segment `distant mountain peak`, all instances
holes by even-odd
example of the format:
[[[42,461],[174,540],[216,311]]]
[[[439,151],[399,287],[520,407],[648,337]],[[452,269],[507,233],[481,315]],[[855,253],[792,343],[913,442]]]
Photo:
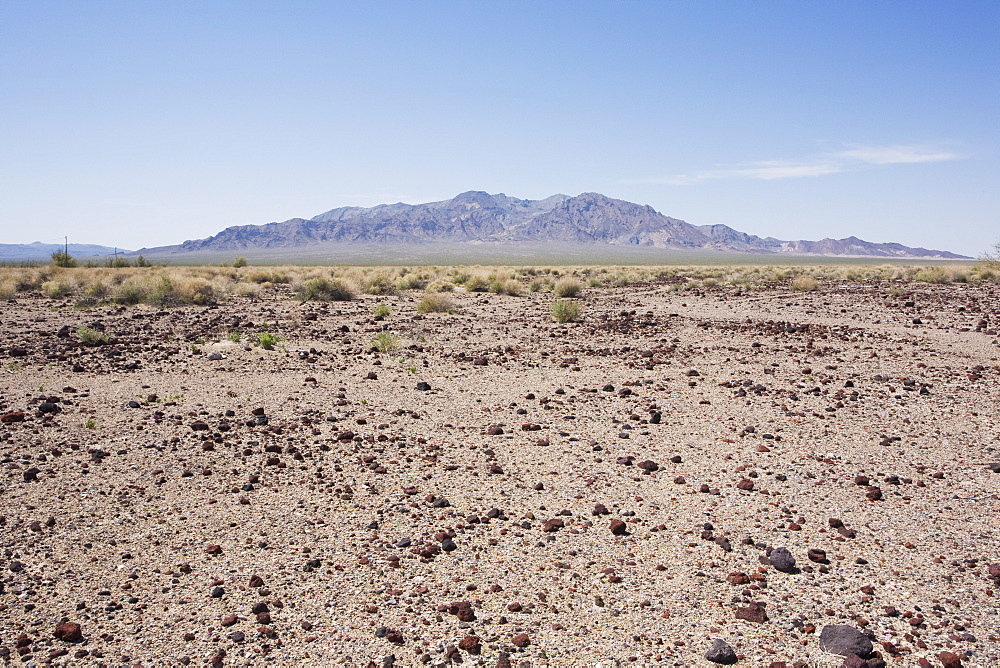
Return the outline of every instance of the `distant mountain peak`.
[[[245,251],[255,249],[298,248],[330,244],[381,244],[490,243],[499,245],[525,243],[599,244],[613,246],[643,246],[667,250],[702,250],[760,254],[960,259],[964,256],[944,251],[910,248],[897,243],[871,243],[852,236],[842,240],[786,241],[747,234],[724,225],[694,225],[659,213],[650,206],[613,198],[597,192],[586,192],[576,196],[555,195],[539,200],[528,200],[471,189],[446,200],[415,205],[400,203],[363,207],[339,207],[307,219],[295,218],[279,223],[230,227],[207,239],[186,241],[175,248],[146,249],[142,252]]]

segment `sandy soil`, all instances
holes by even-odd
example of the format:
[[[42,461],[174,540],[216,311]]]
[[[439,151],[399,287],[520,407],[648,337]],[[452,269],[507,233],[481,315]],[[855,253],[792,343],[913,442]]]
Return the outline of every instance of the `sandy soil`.
[[[74,309],[71,304],[28,298],[5,303],[0,398],[2,525],[0,651],[15,665],[50,662],[83,665],[423,665],[714,665],[705,656],[716,638],[733,648],[740,666],[1000,665],[998,502],[998,406],[1000,289],[988,286],[910,284],[896,297],[887,285],[857,283],[810,293],[669,290],[666,284],[586,291],[583,322],[557,325],[549,318],[552,296],[454,295],[460,313],[418,315],[415,297],[362,298],[348,303],[301,303],[288,298],[232,302],[216,307]],[[819,636],[832,624],[855,627],[875,642],[867,663],[823,651]],[[373,354],[369,341],[384,327],[401,337],[398,351]],[[109,343],[83,347],[73,332],[83,324],[105,330]],[[265,329],[286,338],[272,351],[249,345],[249,336]],[[369,315],[380,300],[393,312],[380,322]],[[767,556],[786,547],[796,566]]]

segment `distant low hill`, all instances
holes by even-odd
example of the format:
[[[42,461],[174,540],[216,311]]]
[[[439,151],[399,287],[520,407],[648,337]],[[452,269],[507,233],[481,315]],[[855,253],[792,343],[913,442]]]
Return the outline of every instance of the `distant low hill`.
[[[0,244],[0,260],[27,260],[50,259],[52,252],[62,252],[65,248],[64,244],[52,244],[37,242],[27,244]],[[74,258],[85,258],[115,254],[116,248],[90,244],[68,244],[68,251]],[[121,254],[127,254],[132,252],[118,247],[117,252]]]
[[[331,210],[309,219],[295,218],[279,223],[230,227],[207,239],[186,241],[176,246],[141,249],[142,254],[155,256],[233,252],[245,254],[263,250],[272,256],[283,250],[294,252],[349,245],[395,247],[434,244],[486,244],[501,247],[531,244],[600,245],[612,247],[775,255],[944,259],[965,259],[960,255],[946,251],[912,248],[896,243],[874,243],[851,237],[842,240],[788,241],[746,234],[724,225],[694,225],[662,214],[647,206],[616,199],[592,192],[576,196],[556,195],[540,200],[528,200],[471,190],[448,200],[414,205],[399,203],[369,207],[344,207]]]

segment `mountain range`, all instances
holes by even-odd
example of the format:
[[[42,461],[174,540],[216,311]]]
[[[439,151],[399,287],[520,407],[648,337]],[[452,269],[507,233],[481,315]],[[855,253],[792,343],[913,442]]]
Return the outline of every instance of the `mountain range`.
[[[0,260],[22,259],[27,260],[48,260],[53,252],[62,252],[67,247],[60,243],[50,243],[34,242],[27,244],[0,244]],[[78,244],[70,243],[67,250],[73,257],[86,259],[90,257],[113,255],[117,250],[117,254],[127,254],[132,252],[123,249],[91,244]]]
[[[579,246],[597,245],[672,250],[720,251],[734,253],[898,258],[961,259],[965,257],[947,251],[912,248],[896,243],[873,243],[853,237],[812,241],[789,241],[750,235],[724,225],[695,225],[661,214],[650,207],[590,192],[575,196],[555,195],[537,201],[471,190],[448,200],[414,205],[401,203],[364,207],[338,207],[308,219],[298,218],[266,224],[228,227],[210,238],[184,241],[180,245],[140,249],[147,255],[298,250],[356,245],[397,247],[413,245],[444,244],[510,245],[555,244]]]

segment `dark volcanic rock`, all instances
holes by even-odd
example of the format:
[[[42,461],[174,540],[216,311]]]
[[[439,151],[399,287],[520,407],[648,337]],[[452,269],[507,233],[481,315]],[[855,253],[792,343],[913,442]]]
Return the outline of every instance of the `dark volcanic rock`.
[[[707,660],[717,664],[728,665],[737,663],[737,656],[734,650],[731,646],[721,639],[714,639],[711,648],[706,652],[704,656]]]
[[[873,650],[873,645],[869,638],[853,627],[848,625],[828,625],[823,628],[820,637],[820,648],[824,651],[842,656],[855,654],[862,658],[870,656]]]

